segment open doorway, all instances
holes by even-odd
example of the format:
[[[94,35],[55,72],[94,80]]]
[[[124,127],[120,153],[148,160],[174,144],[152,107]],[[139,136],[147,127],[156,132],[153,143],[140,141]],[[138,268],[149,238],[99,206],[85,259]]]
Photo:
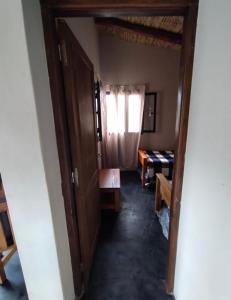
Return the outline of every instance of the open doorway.
[[[110,297],[113,290],[119,298],[121,290],[119,286],[123,285],[128,299],[132,295],[141,299],[145,296],[150,297],[157,295],[163,298],[165,294],[163,282],[166,278],[171,188],[174,166],[174,155],[176,147],[176,129],[177,97],[182,33],[183,29],[183,17],[130,17],[120,18],[66,18],[58,21],[58,32],[60,39],[63,63],[63,75],[69,79],[65,86],[71,85],[70,80],[70,73],[67,66],[75,63],[73,56],[77,57],[77,40],[79,45],[92,62],[94,69],[96,118],[100,188],[101,224],[89,285],[87,292],[88,297],[92,298],[106,294]],[[150,286],[149,290],[137,288],[144,280]],[[167,26],[172,29],[172,37],[165,38],[167,30],[161,29]],[[160,191],[169,187],[168,197],[161,197]],[[160,199],[166,201],[155,205],[155,189]],[[160,27],[159,31],[163,36],[156,38],[154,25]],[[80,128],[85,123],[80,115]],[[65,88],[66,98],[70,97]],[[76,82],[79,74],[76,69]],[[78,108],[83,112],[81,103]],[[73,44],[70,50],[68,43]],[[77,99],[81,98],[77,91]],[[89,136],[86,143],[89,146]],[[80,67],[80,62],[75,64]],[[89,153],[89,147],[85,150]],[[81,72],[81,83],[83,76]]]
[[[61,159],[60,163],[63,182],[63,191],[65,200],[68,228],[71,233],[70,243],[74,277],[77,294],[82,294],[89,281],[89,276],[98,232],[99,218],[99,212],[91,207],[91,199],[95,199],[94,204],[98,207],[99,194],[92,187],[97,186],[95,179],[95,161],[97,153],[95,146],[89,147],[95,154],[92,159],[87,157],[87,145],[84,149],[84,143],[91,142],[96,138],[96,131],[87,130],[88,136],[82,134],[87,127],[84,130],[84,124],[90,124],[96,119],[93,115],[95,107],[91,107],[90,102],[86,105],[79,102],[73,101],[73,97],[80,99],[90,99],[90,91],[93,87],[92,83],[93,75],[91,65],[82,50],[77,59],[76,54],[79,43],[74,41],[74,36],[69,27],[62,21],[56,21],[45,7],[44,12],[45,35],[47,44],[49,70],[51,75],[53,100],[58,143]],[[179,206],[181,190],[188,117],[190,89],[192,67],[193,49],[195,34],[197,9],[196,5],[184,10],[180,6],[177,14],[176,7],[166,14],[185,17],[180,67],[178,88],[180,115],[179,129],[177,133],[177,143],[175,153],[175,165],[171,198],[170,229],[169,234],[166,282],[166,290],[170,293],[173,289],[178,224],[179,216]],[[145,185],[144,179],[148,179],[151,186],[152,182],[149,175],[154,171],[148,170],[148,165],[143,163],[142,184]],[[55,12],[57,17],[68,17],[68,10],[59,8]],[[157,154],[153,152],[154,158],[146,151],[159,150],[157,149],[140,149],[145,151],[146,159],[154,160]],[[79,78],[83,85],[77,88],[74,80]],[[69,34],[71,42],[68,47],[66,38]],[[61,69],[58,54],[58,48],[61,56]],[[68,105],[64,101],[68,98],[72,99]],[[159,91],[147,91],[154,95]],[[75,167],[73,155],[79,167]],[[83,167],[83,160],[89,168]],[[69,178],[73,180],[74,186],[69,182]],[[82,183],[88,180],[84,189]],[[82,143],[81,137],[88,138]],[[75,16],[72,8],[70,16]],[[53,57],[48,56],[53,49]],[[169,149],[164,149],[169,156]],[[67,112],[74,114],[71,118]],[[91,171],[88,175],[84,170]],[[106,93],[112,94],[112,89]],[[156,174],[153,175],[156,184]],[[83,192],[78,194],[81,187]],[[128,173],[126,178],[132,177]],[[56,30],[58,22],[58,35]],[[130,178],[131,182],[137,180]],[[85,215],[81,212],[85,209]],[[60,135],[60,128],[63,135]],[[163,10],[161,15],[165,15]],[[101,17],[105,17],[103,12]],[[95,126],[90,125],[91,129]],[[73,236],[73,227],[75,232]],[[118,16],[118,12],[114,15]]]

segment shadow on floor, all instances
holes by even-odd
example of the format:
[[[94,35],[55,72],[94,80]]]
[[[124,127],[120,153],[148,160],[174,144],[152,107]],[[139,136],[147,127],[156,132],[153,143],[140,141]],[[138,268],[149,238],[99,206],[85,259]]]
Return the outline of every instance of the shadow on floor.
[[[7,281],[4,285],[0,286],[0,300],[28,300],[27,293],[24,280],[22,271],[19,258],[18,253],[16,252],[6,265],[5,268],[6,275],[8,280]]]
[[[139,178],[138,173],[134,172],[121,172],[121,192],[122,208],[119,214],[108,211],[103,212],[101,228],[88,288],[84,300],[112,300],[116,299],[123,300],[166,300],[173,298],[165,294],[163,286],[163,279],[165,278],[167,257],[167,241],[163,236],[159,222],[153,210],[153,192],[142,189]]]

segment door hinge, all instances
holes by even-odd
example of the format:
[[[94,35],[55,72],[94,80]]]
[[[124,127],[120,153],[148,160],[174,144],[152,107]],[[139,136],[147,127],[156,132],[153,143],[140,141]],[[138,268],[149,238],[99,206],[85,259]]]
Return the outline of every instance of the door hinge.
[[[73,172],[72,170],[71,177],[72,183],[76,185],[77,188],[79,185],[79,180],[78,169],[76,168],[75,167]]]
[[[62,45],[58,44],[58,48],[59,60],[62,61],[62,55],[61,50],[61,46]]]
[[[64,66],[68,66],[68,62],[67,55],[66,45],[64,40],[62,40],[58,45],[59,59],[63,64]]]

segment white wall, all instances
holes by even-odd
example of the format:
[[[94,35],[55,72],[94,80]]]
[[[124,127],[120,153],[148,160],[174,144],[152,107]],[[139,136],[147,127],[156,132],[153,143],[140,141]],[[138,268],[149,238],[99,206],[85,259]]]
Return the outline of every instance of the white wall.
[[[140,147],[148,149],[175,149],[175,130],[177,98],[178,78],[179,62],[180,52],[175,50],[160,48],[152,46],[130,43],[109,35],[101,33],[99,41],[100,53],[101,76],[103,83],[116,84],[130,84],[145,83],[149,84],[149,91],[159,92],[157,112],[157,132],[153,134],[143,134],[141,137]]]
[[[96,75],[96,77],[100,78],[100,72],[99,53],[98,36],[98,32],[96,26],[94,22],[94,18],[86,17],[81,17],[83,18],[77,17],[79,18],[67,18],[65,19],[67,23],[79,42],[82,47],[93,64]]]
[[[15,1],[0,1],[0,34],[1,38],[0,59],[0,168],[13,225],[26,284],[30,300],[74,300],[74,292],[70,256],[61,187],[61,182],[50,94],[43,35],[39,1],[15,0]]]
[[[231,186],[231,95],[230,91],[231,79],[231,20],[230,16],[231,2],[226,0],[217,1],[213,0],[200,0],[199,17],[197,33],[191,102],[187,148],[182,200],[175,286],[175,295],[177,300],[231,300],[230,281],[231,259],[231,200],[230,196]]]

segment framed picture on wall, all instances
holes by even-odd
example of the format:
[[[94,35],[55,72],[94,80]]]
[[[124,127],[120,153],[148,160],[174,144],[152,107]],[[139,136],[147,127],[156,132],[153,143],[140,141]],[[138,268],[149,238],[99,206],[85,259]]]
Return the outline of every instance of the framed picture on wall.
[[[142,132],[143,133],[151,133],[156,132],[156,113],[157,97],[157,93],[155,92],[147,92],[149,93],[145,93],[144,109],[143,113]]]

